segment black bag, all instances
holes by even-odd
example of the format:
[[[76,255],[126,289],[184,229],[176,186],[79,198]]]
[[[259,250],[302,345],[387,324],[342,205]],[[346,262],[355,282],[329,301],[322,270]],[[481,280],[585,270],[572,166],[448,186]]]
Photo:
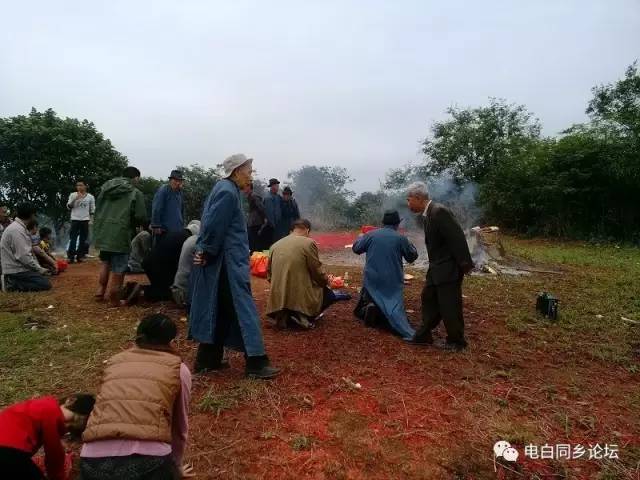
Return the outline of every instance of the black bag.
[[[538,294],[536,304],[536,310],[544,316],[554,321],[557,320],[558,312],[558,299],[547,292],[543,292]]]

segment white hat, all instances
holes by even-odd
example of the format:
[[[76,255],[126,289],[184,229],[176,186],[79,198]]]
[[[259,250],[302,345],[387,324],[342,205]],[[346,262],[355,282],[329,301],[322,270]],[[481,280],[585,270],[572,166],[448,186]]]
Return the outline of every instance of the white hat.
[[[186,228],[188,230],[194,235],[196,236],[199,234],[201,223],[199,220],[193,220],[191,221],[190,221]]]
[[[232,155],[226,158],[223,163],[224,173],[224,177],[226,178],[230,177],[235,169],[243,165],[248,162],[252,162],[253,158],[249,158],[245,155],[240,153]]]

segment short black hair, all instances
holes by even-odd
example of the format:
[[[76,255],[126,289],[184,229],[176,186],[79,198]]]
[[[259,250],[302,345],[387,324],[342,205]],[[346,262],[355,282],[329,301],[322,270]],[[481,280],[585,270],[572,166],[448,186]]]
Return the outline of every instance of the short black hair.
[[[18,204],[16,210],[16,214],[18,218],[22,220],[26,220],[32,217],[36,212],[36,208],[32,203],[28,202],[23,202]]]
[[[66,408],[75,413],[81,415],[88,415],[92,412],[96,399],[94,395],[86,393],[78,393],[60,399],[59,402],[62,405],[67,404]]]
[[[142,176],[140,170],[135,167],[131,166],[129,166],[124,169],[123,173],[123,177],[129,178],[131,179]]]
[[[40,227],[39,234],[40,238],[42,239],[51,235],[52,231],[50,228],[46,227],[42,227],[41,229]]]
[[[152,314],[143,318],[137,328],[135,343],[139,346],[150,345],[168,345],[177,335],[177,327],[174,321],[166,315],[162,314]]]
[[[292,229],[299,228],[304,228],[310,230],[311,230],[311,224],[309,220],[302,218],[300,218],[295,220],[292,224]]]
[[[86,186],[87,186],[87,182],[83,179],[85,178],[79,178],[77,179],[76,180],[76,184],[79,183],[81,183],[85,185]]]

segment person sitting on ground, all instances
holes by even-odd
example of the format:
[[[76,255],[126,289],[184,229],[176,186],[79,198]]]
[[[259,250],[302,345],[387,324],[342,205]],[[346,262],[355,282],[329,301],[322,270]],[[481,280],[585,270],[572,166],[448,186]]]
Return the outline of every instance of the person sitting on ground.
[[[328,285],[328,277],[322,268],[317,245],[313,239],[309,238],[311,227],[310,221],[304,219],[298,219],[293,224],[293,230],[288,236],[278,241],[272,246],[269,260],[268,279],[271,283],[270,293],[267,305],[267,315],[274,319],[278,328],[285,328],[290,322],[306,329],[313,328],[315,320],[324,310],[338,299]]]
[[[86,426],[88,417],[94,407],[95,397],[89,394],[75,394],[59,400],[51,396],[36,398],[11,405],[0,411],[0,470],[2,478],[26,480],[45,480],[42,470],[32,461],[32,456],[43,446],[45,454],[45,466],[48,480],[66,480],[65,467],[65,450],[60,439],[68,432],[79,437]]]
[[[98,198],[93,233],[96,248],[100,250],[100,258],[102,265],[99,277],[99,288],[95,296],[99,300],[109,300],[115,306],[120,304],[124,276],[127,271],[131,241],[135,233],[135,228],[147,220],[143,193],[134,186],[139,182],[141,173],[137,168],[130,166],[123,171],[123,176],[109,180],[101,188],[101,192]],[[111,289],[106,290],[111,276]]]
[[[149,227],[149,222],[145,222],[141,227],[138,227],[138,232],[131,242],[131,248],[127,273],[144,273],[144,269],[142,265],[143,262],[148,255],[151,249],[152,239],[151,233]]]
[[[34,222],[36,210],[31,203],[23,203],[17,206],[17,218],[4,231],[0,243],[0,257],[4,289],[8,291],[42,291],[51,289],[51,284],[47,276],[50,271],[40,265],[33,252],[31,237],[26,224]]]
[[[177,305],[188,308],[191,302],[188,295],[189,289],[189,280],[193,265],[194,256],[196,252],[197,246],[198,235],[194,234],[185,240],[180,255],[177,269],[171,289],[172,298]]]
[[[42,249],[40,237],[38,231],[38,223],[35,221],[29,224],[28,227],[32,244],[32,250],[34,255],[42,267],[47,269],[51,275],[58,275],[58,267],[55,258],[49,255]]]
[[[200,229],[200,220],[192,220],[187,227],[179,231],[165,232],[161,237],[157,238],[149,254],[143,262],[143,268],[150,282],[148,285],[128,285],[129,295],[123,302],[130,304],[134,303],[142,293],[145,299],[152,302],[171,300],[171,289],[177,270],[182,247],[186,240],[193,236],[197,237]]]
[[[55,268],[55,272],[58,272],[58,265],[57,260],[55,256],[52,252],[51,242],[51,238],[52,230],[47,227],[42,227],[39,231],[39,240],[40,238],[39,246],[44,255],[48,256],[48,262],[50,266],[52,261]]]
[[[108,360],[95,405],[83,435],[84,444],[81,451],[80,472],[82,480],[123,479],[176,479],[194,476],[191,467],[182,463],[188,435],[188,410],[191,392],[191,374],[175,349],[175,339],[178,332],[175,322],[163,314],[153,314],[143,318],[137,328],[135,346],[113,356]]]
[[[0,204],[0,240],[1,242],[2,235],[5,229],[12,221],[8,213],[8,206]],[[0,258],[0,276],[2,275],[1,260]]]
[[[407,238],[397,232],[401,220],[397,210],[385,212],[383,218],[383,228],[370,231],[358,239],[353,245],[352,250],[357,254],[367,253],[362,287],[359,300],[354,312],[357,317],[363,320],[366,326],[387,328],[409,342],[414,336],[415,331],[408,322],[404,304],[404,282],[403,259],[409,263],[413,262],[419,257],[416,248]]]

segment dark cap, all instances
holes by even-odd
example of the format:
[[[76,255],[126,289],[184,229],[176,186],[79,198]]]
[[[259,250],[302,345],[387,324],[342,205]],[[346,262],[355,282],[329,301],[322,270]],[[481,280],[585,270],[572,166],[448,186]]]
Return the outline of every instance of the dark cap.
[[[292,189],[288,186],[286,186],[283,190],[283,194],[291,194],[293,193]]]
[[[397,210],[388,210],[384,212],[383,221],[382,220],[383,225],[398,225],[401,221],[399,214]]]
[[[172,170],[170,174],[169,179],[184,180],[183,176],[182,171],[178,170]]]
[[[269,181],[269,185],[267,186],[271,187],[273,185],[278,184],[279,186],[280,182],[275,178],[271,178]]]

